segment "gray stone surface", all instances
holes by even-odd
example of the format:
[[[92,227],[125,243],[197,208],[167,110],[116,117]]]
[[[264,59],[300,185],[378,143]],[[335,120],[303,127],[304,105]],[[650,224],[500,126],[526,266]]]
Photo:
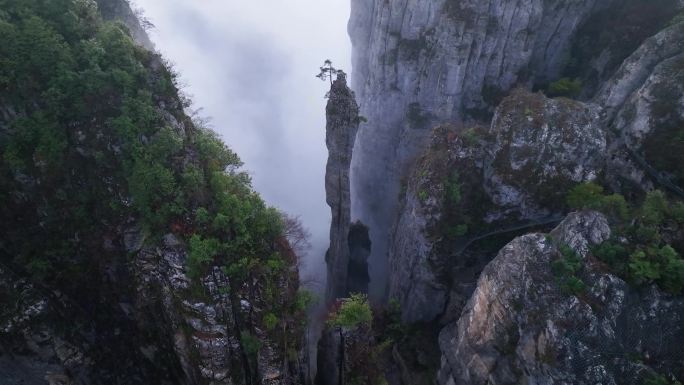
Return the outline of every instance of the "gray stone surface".
[[[327,288],[327,298],[331,300],[347,296],[348,292],[347,282],[350,253],[348,239],[351,220],[351,206],[349,173],[352,154],[359,124],[359,108],[356,102],[354,94],[347,85],[345,73],[339,73],[336,80],[332,84],[326,109],[326,145],[328,149],[328,158],[325,179],[326,201],[330,207],[332,216],[330,232],[330,245],[326,255],[326,260],[328,269]]]
[[[515,2],[499,0],[485,2],[474,0],[455,1],[435,0],[353,0],[349,31],[353,46],[353,88],[357,94],[362,114],[369,119],[360,129],[352,166],[353,216],[370,226],[374,248],[370,259],[371,281],[371,294],[382,298],[386,287],[388,238],[392,223],[396,220],[401,179],[416,156],[424,150],[429,141],[430,129],[437,123],[474,118],[487,118],[502,96],[517,84],[527,85],[555,78],[565,64],[572,37],[580,24],[596,10],[608,4],[609,0],[550,1],[530,0]]]
[[[568,189],[578,183],[595,180],[606,165],[606,137],[601,125],[599,110],[596,106],[562,98],[550,99],[541,94],[518,89],[505,98],[497,109],[491,126],[479,138],[469,139],[454,129],[447,131],[436,129],[431,146],[421,159],[436,158],[431,162],[420,161],[410,175],[397,222],[393,228],[389,253],[389,296],[401,302],[404,322],[430,321],[442,315],[448,302],[450,286],[474,281],[480,271],[464,263],[460,271],[452,271],[456,257],[438,249],[443,234],[433,230],[445,214],[445,182],[452,172],[460,174],[460,188],[463,193],[482,190],[490,205],[475,208],[491,226],[493,231],[530,221],[561,215]],[[476,202],[465,202],[464,210],[473,212]],[[452,282],[447,282],[454,273],[459,277]],[[479,143],[471,146],[473,140]],[[468,234],[473,237],[480,234]]]
[[[595,212],[571,213],[547,238],[542,234],[531,234],[517,238],[507,245],[483,271],[474,294],[463,311],[460,320],[445,327],[440,335],[440,346],[443,354],[439,380],[440,384],[612,384],[640,384],[655,373],[672,374],[681,377],[684,360],[680,348],[684,335],[684,300],[664,294],[654,287],[641,291],[630,288],[624,281],[604,271],[589,254],[588,247],[606,240],[611,234],[606,218]],[[560,291],[551,270],[551,262],[560,256],[558,246],[563,243],[575,250],[584,262],[578,276],[587,284],[587,291],[579,297]]]

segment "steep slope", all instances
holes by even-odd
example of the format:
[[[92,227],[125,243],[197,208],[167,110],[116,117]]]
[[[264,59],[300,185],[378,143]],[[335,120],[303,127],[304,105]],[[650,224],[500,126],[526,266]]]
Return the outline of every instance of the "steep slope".
[[[645,41],[605,83],[595,98],[587,102],[561,98],[552,99],[517,88],[498,104],[489,128],[473,125],[465,130],[461,124],[446,125],[434,131],[428,150],[423,153],[402,183],[398,216],[389,236],[389,297],[400,300],[405,321],[429,321],[443,314],[451,296],[453,306],[464,301],[480,271],[497,250],[473,255],[466,250],[484,236],[507,232],[511,238],[518,231],[557,220],[566,209],[565,194],[577,183],[597,180],[604,181],[615,190],[634,200],[653,187],[666,189],[678,196],[684,196],[679,177],[680,144],[678,140],[682,118],[681,82],[665,80],[681,78],[681,60],[684,23],[676,19],[661,31]],[[450,287],[457,291],[448,295]]]
[[[492,256],[462,254],[472,242],[491,232],[511,233],[558,220],[562,215],[568,190],[577,183],[596,180],[603,170],[606,159],[606,138],[600,124],[598,109],[569,99],[550,99],[541,94],[534,94],[518,89],[502,101],[489,128],[476,127],[462,132],[452,126],[442,126],[434,131],[432,144],[417,163],[409,177],[399,219],[393,230],[389,259],[390,269],[390,297],[400,301],[405,322],[430,321],[445,313],[452,285],[451,301],[462,302],[469,294],[468,288],[475,281],[480,271]]]
[[[635,290],[618,277],[605,272],[605,268],[590,254],[590,248],[609,239],[610,231],[606,218],[594,212],[582,212],[569,215],[550,235],[532,234],[517,238],[507,245],[484,271],[478,281],[477,287],[458,322],[445,327],[440,336],[440,345],[444,354],[439,377],[439,384],[503,384],[526,383],[548,384],[561,383],[584,384],[642,384],[660,374],[682,378],[684,365],[680,345],[684,338],[682,318],[684,314],[684,299],[667,295],[654,286],[643,290]],[[569,253],[578,256],[583,267],[578,276],[586,285],[586,290],[576,296],[560,289],[554,263],[567,257]]]
[[[399,303],[402,321],[413,330],[442,328],[442,384],[492,383],[618,383],[679,376],[678,361],[653,353],[656,335],[641,321],[670,326],[674,343],[660,346],[669,352],[684,339],[677,327],[684,265],[680,210],[684,193],[681,174],[684,97],[681,80],[684,33],[681,1],[562,1],[533,3],[384,1],[354,1],[349,28],[354,46],[353,87],[368,123],[361,126],[352,163],[352,214],[368,223],[375,247],[371,259],[371,294]],[[572,209],[597,208],[609,214],[618,235],[604,246],[606,254],[581,264],[588,289],[599,301],[576,295],[578,299],[613,307],[619,314],[602,309],[571,309],[554,296],[525,298],[525,305],[488,315],[504,293],[488,293],[488,309],[478,310],[481,320],[473,320],[472,303],[492,286],[527,268],[492,259],[507,252],[510,260],[529,257],[527,246],[518,245],[513,253],[499,249],[514,238],[531,231],[548,231]],[[517,345],[517,334],[509,330],[499,333],[499,316],[514,319],[505,325],[523,328],[536,322],[591,324],[596,317],[612,327],[603,338],[624,347],[644,337],[646,363],[613,362],[597,341],[578,336],[583,348],[557,336],[547,345],[568,351],[557,359]],[[529,288],[553,287],[559,277],[531,269]],[[546,307],[568,311],[525,322],[517,318]],[[548,248],[529,258],[546,258],[565,246],[548,244]],[[571,231],[599,237],[602,228]],[[525,290],[515,279],[504,291]],[[652,300],[664,306],[646,316]],[[600,274],[610,275],[610,285],[594,280]],[[553,293],[579,283],[563,281]],[[580,320],[575,320],[573,311],[590,311]],[[461,328],[475,324],[472,336]],[[632,355],[626,347],[619,354]],[[596,365],[581,366],[595,359]],[[599,268],[591,262],[600,258]],[[630,303],[616,303],[627,297]]]
[[[103,19],[122,23],[127,27],[133,38],[140,45],[149,50],[154,50],[154,45],[147,34],[143,25],[144,21],[139,19],[135,12],[128,1],[114,0],[96,0]]]
[[[7,1],[0,6],[0,150],[1,231],[0,252],[0,377],[3,383],[100,384],[221,384],[289,383],[301,381],[304,299],[298,293],[297,259],[284,236],[281,214],[266,205],[251,188],[248,176],[239,171],[240,159],[222,143],[216,134],[196,123],[183,112],[188,103],[177,90],[174,76],[160,56],[136,44],[124,24],[104,22],[95,1],[56,0]],[[101,2],[130,15],[126,2]]]
[[[568,2],[526,1],[522,2],[488,1],[359,1],[353,1],[349,30],[353,45],[353,88],[358,95],[362,113],[368,117],[368,128],[361,131],[354,155],[352,176],[354,203],[353,214],[369,224],[375,246],[371,260],[375,292],[383,292],[388,230],[396,217],[400,178],[405,175],[407,167],[426,146],[430,135],[428,128],[442,122],[489,117],[492,110],[511,88],[518,84],[528,86],[556,78],[563,68],[573,36],[577,29],[593,12],[609,4],[609,0]]]
[[[586,98],[611,77],[621,63],[643,40],[663,27],[683,6],[678,1],[613,1],[609,0],[504,2],[500,1],[373,1],[353,0],[349,31],[353,45],[353,88],[357,94],[362,114],[368,117],[367,128],[360,131],[352,165],[352,215],[369,224],[375,247],[371,257],[372,291],[379,295],[384,292],[389,231],[398,214],[398,201],[394,198],[400,194],[400,182],[417,156],[424,151],[430,140],[430,128],[445,122],[458,123],[474,120],[488,122],[495,107],[516,86],[541,88],[565,75],[572,74],[589,83]],[[602,37],[601,43],[587,48],[587,40],[598,34]],[[625,18],[607,23],[616,12]],[[587,68],[592,62],[599,70]],[[657,12],[644,13],[653,7]]]

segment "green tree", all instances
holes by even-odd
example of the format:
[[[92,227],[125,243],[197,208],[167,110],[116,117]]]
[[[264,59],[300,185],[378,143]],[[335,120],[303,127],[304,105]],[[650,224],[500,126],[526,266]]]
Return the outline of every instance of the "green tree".
[[[655,190],[648,193],[642,206],[642,216],[645,223],[652,225],[658,225],[663,222],[669,211],[669,204],[663,192],[659,190]]]
[[[352,294],[349,299],[344,299],[338,311],[333,316],[329,322],[331,325],[349,329],[352,329],[359,326],[370,326],[373,319],[373,316],[366,296],[362,294]]]
[[[342,71],[334,67],[331,60],[327,59],[324,62],[323,66],[320,67],[320,72],[316,77],[323,81],[329,80],[330,86],[332,86],[332,83],[335,76]]]
[[[594,183],[582,183],[572,188],[567,197],[567,202],[568,206],[574,209],[598,209],[602,206],[603,194],[604,190],[603,187]]]

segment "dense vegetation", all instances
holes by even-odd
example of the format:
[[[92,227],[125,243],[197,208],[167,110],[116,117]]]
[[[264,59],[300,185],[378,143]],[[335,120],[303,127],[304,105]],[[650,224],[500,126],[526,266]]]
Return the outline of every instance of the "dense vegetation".
[[[684,203],[670,201],[663,192],[656,190],[649,192],[638,207],[630,207],[623,197],[617,194],[607,195],[601,186],[589,183],[576,186],[568,195],[568,203],[570,207],[578,209],[586,208],[599,210],[607,214],[613,223],[613,238],[594,249],[595,256],[605,263],[615,272],[636,285],[657,284],[663,289],[673,294],[680,294],[684,288],[684,260],[681,256],[682,246],[681,231],[684,226]]]
[[[302,321],[306,298],[297,298],[296,257],[285,238],[281,213],[267,206],[251,188],[249,177],[238,170],[242,163],[214,132],[189,118],[183,111],[190,105],[176,87],[176,76],[160,56],[136,45],[124,25],[103,21],[94,2],[83,0],[0,0],[0,113],[0,181],[2,252],[0,262],[36,282],[69,294],[82,304],[97,303],[99,278],[108,266],[122,266],[128,262],[126,232],[140,233],[149,246],[170,232],[189,246],[189,274],[196,285],[216,265],[234,282],[249,282],[246,288],[238,285],[229,288],[231,297],[246,296],[253,302],[258,294],[262,313],[260,323],[287,350],[297,350],[298,328],[285,327],[284,319]],[[260,347],[253,337],[256,324],[239,325],[243,352],[253,358]],[[204,295],[195,289],[192,295]]]
[[[37,278],[50,280],[70,269],[79,270],[93,263],[92,246],[84,243],[102,237],[115,226],[126,223],[130,214],[137,213],[148,230],[160,233],[170,222],[171,217],[182,218],[189,198],[181,187],[191,170],[182,170],[183,158],[194,141],[206,135],[201,131],[189,139],[180,127],[171,127],[158,106],[163,103],[182,109],[182,101],[177,99],[174,78],[157,56],[138,48],[122,26],[101,21],[93,2],[55,1],[1,1],[0,38],[3,42],[0,72],[5,120],[0,145],[3,156],[0,184],[7,195],[3,212],[4,223],[14,236],[4,246],[17,262]]]

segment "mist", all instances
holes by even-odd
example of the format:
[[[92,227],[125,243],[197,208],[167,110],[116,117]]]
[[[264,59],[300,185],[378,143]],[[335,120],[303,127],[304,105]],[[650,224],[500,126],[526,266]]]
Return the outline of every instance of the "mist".
[[[324,176],[327,153],[325,145],[325,96],[328,86],[315,77],[324,59],[331,59],[338,68],[351,72],[351,47],[345,28],[350,13],[348,0],[254,0],[250,1],[220,0],[189,1],[185,0],[137,0],[133,3],[154,26],[149,33],[156,47],[174,66],[180,77],[184,92],[193,98],[195,108],[202,108],[199,115],[210,119],[210,125],[241,158],[245,164],[244,168],[252,177],[254,187],[268,203],[292,215],[299,216],[311,233],[312,248],[304,260],[301,274],[304,280],[322,284],[325,276],[324,254],[329,242],[330,208],[325,204]]]

